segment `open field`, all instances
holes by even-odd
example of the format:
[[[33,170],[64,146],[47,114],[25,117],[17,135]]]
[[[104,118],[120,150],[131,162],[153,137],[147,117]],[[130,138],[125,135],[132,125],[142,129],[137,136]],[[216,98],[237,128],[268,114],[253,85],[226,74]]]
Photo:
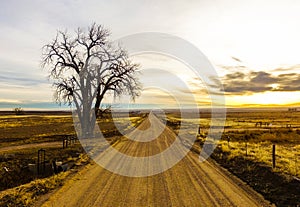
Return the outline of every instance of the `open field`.
[[[200,126],[200,134],[188,156],[164,174],[155,175],[145,180],[141,178],[132,179],[116,175],[92,163],[82,170],[58,192],[64,191],[69,187],[73,189],[77,186],[87,194],[87,200],[79,194],[76,203],[96,204],[100,202],[104,205],[110,206],[112,199],[116,204],[119,202],[126,206],[133,203],[144,204],[150,206],[180,206],[184,205],[191,206],[204,202],[206,206],[229,205],[244,206],[229,195],[225,194],[231,192],[223,187],[229,185],[234,189],[244,184],[225,172],[221,168],[215,172],[218,167],[212,162],[205,164],[197,163],[197,156],[194,152],[199,153],[201,146],[205,140],[210,126],[210,114],[206,112],[200,112],[201,119],[195,119],[192,113],[189,119],[183,121],[187,124],[185,128],[180,125],[181,118],[178,112],[169,110],[165,122],[174,131],[169,133],[177,133],[180,129],[196,137]],[[300,147],[300,135],[299,130],[300,112],[293,112],[279,111],[275,113],[271,111],[252,112],[227,112],[225,130],[213,155],[215,160],[260,193],[267,199],[279,206],[293,206],[300,203],[300,183],[293,178],[299,177]],[[25,170],[28,164],[37,162],[37,151],[41,148],[46,149],[46,161],[54,160],[65,162],[71,161],[76,162],[84,152],[79,142],[62,149],[63,138],[75,136],[75,132],[70,114],[55,114],[29,114],[18,116],[7,114],[0,115],[0,144],[1,186],[2,190],[27,183],[38,177]],[[129,155],[138,156],[147,156],[153,153],[155,154],[167,148],[173,142],[172,135],[167,135],[168,139],[159,142],[153,141],[149,143],[132,142],[123,137],[117,129],[109,115],[98,121],[101,131],[114,148]],[[114,121],[127,133],[133,133],[134,125],[146,128],[150,127],[145,121],[145,114],[132,114],[129,119],[120,114]],[[95,189],[96,195],[84,190],[89,186],[83,186],[86,180],[80,177],[91,178],[90,187],[94,188],[91,183],[98,183],[103,189]],[[18,205],[31,204],[40,196],[40,193],[29,200],[17,196]],[[57,176],[50,182],[53,182],[45,193],[65,183]],[[276,144],[276,168],[272,169],[272,144]],[[202,179],[209,172],[219,174],[222,178],[208,176],[207,180]],[[8,201],[12,202],[17,190],[13,190],[12,194],[6,194]],[[119,193],[120,188],[124,189],[131,185],[134,190],[124,193]],[[257,122],[273,123],[267,126],[255,126]],[[246,199],[250,206],[255,206],[248,194]],[[55,194],[49,201],[64,199]],[[209,184],[214,180],[227,178],[219,183]],[[241,197],[245,197],[244,190],[239,189],[242,193]],[[24,187],[22,191],[26,192],[28,187]],[[211,193],[219,198],[212,198]],[[250,189],[246,186],[246,193]],[[106,179],[110,182],[104,183]],[[39,178],[50,176],[46,175]],[[105,179],[101,179],[103,175]]]
[[[68,148],[63,149],[63,140],[75,136],[75,131],[73,125],[73,120],[70,113],[54,112],[46,113],[36,112],[30,113],[28,111],[26,115],[18,115],[18,116],[8,113],[0,113],[0,175],[1,179],[0,186],[0,191],[26,183],[38,178],[48,177],[52,173],[47,173],[39,175],[31,171],[30,165],[35,166],[38,160],[38,150],[42,148],[45,150],[45,155],[46,165],[50,165],[54,161],[65,163],[73,160],[75,161],[84,151],[81,145],[78,141],[68,146]],[[106,136],[109,142],[115,142],[120,135],[109,117],[98,121],[103,134]],[[126,121],[127,125],[123,127],[128,130],[130,128],[130,124],[134,125],[139,123],[141,117],[132,116],[129,120]],[[120,117],[116,119],[116,122],[125,123],[125,118]]]
[[[60,206],[63,202],[63,206],[128,206],[132,207],[139,206],[270,206],[265,200],[238,180],[231,177],[216,166],[209,162],[200,163],[196,154],[191,152],[170,169],[161,173],[155,175],[144,177],[132,177],[122,176],[111,172],[95,164],[89,166],[78,176],[71,180],[58,191],[52,195],[49,199],[43,206]],[[114,148],[126,154],[137,157],[141,157],[158,154],[170,146],[174,141],[176,135],[169,128],[165,128],[158,138],[152,141],[148,145],[142,142],[135,141],[145,137],[152,138],[151,135],[164,126],[162,122],[154,115],[150,113],[149,120],[146,120],[139,125],[138,129],[132,132],[132,138],[123,140],[114,145]],[[126,158],[120,159],[115,156],[107,156],[108,152],[100,155],[98,159],[109,159],[110,165],[125,169],[130,167],[126,165]],[[136,165],[133,170],[140,171],[146,170],[153,171],[156,166],[147,166],[150,168],[138,168]],[[143,133],[149,129],[149,133]]]
[[[276,111],[264,111],[238,112],[228,112],[223,133],[220,140],[214,140],[217,146],[212,157],[220,164],[232,172],[270,200],[280,206],[290,206],[299,205],[300,201],[300,164],[300,132],[299,128],[300,120],[300,112]],[[198,141],[202,146],[206,140],[211,121],[209,113],[201,113],[200,121],[197,119],[189,119],[184,121],[200,125],[200,135],[198,135]],[[174,124],[180,121],[180,117],[178,113],[173,112],[168,115],[169,125],[175,130],[179,130],[178,125]],[[274,144],[275,146],[275,166],[273,169],[273,154],[272,149]],[[270,123],[266,126],[256,126],[257,122]],[[208,137],[210,140],[214,137]]]
[[[216,141],[224,152],[230,152],[231,156],[242,156],[247,154],[247,159],[252,159],[270,166],[272,166],[272,145],[276,144],[276,167],[274,170],[296,176],[300,177],[300,171],[299,167],[300,157],[300,112],[276,111],[276,113],[273,111],[255,111],[251,112],[231,112],[227,113],[226,121],[220,142]],[[202,113],[200,120],[196,119],[188,119],[184,121],[200,125],[200,132],[205,138],[207,135],[211,120],[209,113]],[[170,113],[167,118],[172,122],[180,122],[180,116],[176,113]],[[257,126],[255,125],[260,122],[269,124],[267,125]]]
[[[4,115],[0,117],[0,147],[5,147],[10,146],[37,143],[44,142],[61,141],[62,137],[68,135],[75,135],[72,118],[71,115],[22,115],[18,116],[14,115]]]

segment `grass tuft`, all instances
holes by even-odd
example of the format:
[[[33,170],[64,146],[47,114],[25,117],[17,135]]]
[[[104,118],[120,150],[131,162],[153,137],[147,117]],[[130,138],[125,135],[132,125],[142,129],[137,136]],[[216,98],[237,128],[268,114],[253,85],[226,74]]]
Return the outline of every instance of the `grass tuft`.
[[[62,185],[65,179],[70,173],[70,171],[66,172],[63,172],[44,179],[37,179],[27,184],[22,185],[18,187],[13,188],[6,191],[3,191],[0,195],[0,206],[8,206],[6,207],[15,206],[31,206],[37,198],[39,196],[45,194],[54,189]]]

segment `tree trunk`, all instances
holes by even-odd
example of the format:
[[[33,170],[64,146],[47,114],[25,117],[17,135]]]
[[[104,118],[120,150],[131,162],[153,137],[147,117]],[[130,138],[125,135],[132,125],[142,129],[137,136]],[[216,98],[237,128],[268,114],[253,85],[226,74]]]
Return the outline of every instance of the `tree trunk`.
[[[98,117],[99,116],[101,111],[100,110],[100,106],[103,98],[103,94],[100,94],[100,85],[97,90],[97,93],[95,107],[95,114],[97,119]]]
[[[100,95],[100,84],[97,89],[97,93],[95,107],[95,111],[96,119],[98,117],[99,113],[100,106],[101,102]]]
[[[94,136],[94,131],[95,121],[91,106],[91,101],[92,103],[91,97],[89,97],[89,93],[90,87],[89,83],[84,84],[86,80],[83,78],[81,78],[81,85],[82,87],[80,88],[82,95],[82,109],[78,109],[82,111],[81,116],[80,118],[79,116],[81,128],[81,136],[84,138],[89,138]]]

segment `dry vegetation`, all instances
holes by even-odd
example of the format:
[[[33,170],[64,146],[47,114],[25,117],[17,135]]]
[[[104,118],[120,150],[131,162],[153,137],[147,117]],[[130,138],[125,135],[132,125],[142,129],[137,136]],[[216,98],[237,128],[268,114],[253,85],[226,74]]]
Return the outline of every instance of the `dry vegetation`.
[[[251,112],[228,112],[221,141],[216,141],[223,152],[230,153],[230,157],[244,156],[248,159],[263,163],[269,166],[272,166],[272,145],[276,144],[276,166],[275,171],[289,174],[300,177],[300,171],[299,167],[300,159],[300,112],[276,111],[262,111],[260,112],[255,111]],[[211,119],[209,113],[202,113],[200,120],[196,119],[190,119],[184,121],[199,124],[201,127],[201,134],[206,137],[210,126]],[[168,124],[175,129],[180,121],[180,116],[176,113],[169,113],[168,118],[169,122],[174,124]],[[271,125],[259,127],[255,126],[257,122],[265,122],[273,124]],[[291,124],[291,127],[287,128],[287,124]],[[246,154],[246,143],[247,145],[247,157]],[[228,143],[228,136],[229,138],[229,146]]]
[[[20,115],[18,116],[12,115],[0,116],[0,147],[3,147],[11,145],[19,145],[32,143],[56,141],[60,141],[62,138],[62,136],[69,135],[75,135],[72,118],[70,115]]]
[[[222,140],[218,143],[220,148],[222,152],[229,154],[228,158],[231,159],[235,157],[243,156],[243,154],[246,158],[255,162],[265,163],[267,166],[272,166],[272,143],[267,141],[258,143],[251,142],[247,143],[247,149],[245,143],[241,142],[232,142],[228,145],[227,141]],[[300,177],[300,171],[299,167],[300,157],[300,145],[288,144],[277,144],[275,154],[276,152],[276,167],[272,170],[279,172]],[[247,156],[246,153],[246,148],[247,150]]]
[[[279,206],[297,206],[300,202],[300,165],[300,112],[276,111],[252,111],[250,112],[231,112],[227,113],[226,122],[221,140],[216,140],[217,147],[212,156],[217,162],[239,177],[267,198]],[[197,142],[192,149],[199,153],[199,144],[202,145],[206,139],[211,120],[209,113],[201,113],[200,121],[197,119],[184,120],[201,125],[201,131]],[[174,129],[178,128],[176,124],[181,120],[177,113],[169,113],[168,119]],[[276,147],[276,167],[272,169],[272,147],[274,143]],[[267,122],[269,125],[256,126],[256,122]]]
[[[225,130],[213,155],[214,159],[242,179],[267,198],[280,206],[289,206],[299,201],[300,184],[293,177],[300,177],[300,112],[279,111],[275,113],[265,111],[263,112],[232,112],[227,114]],[[1,190],[13,188],[0,193],[1,206],[25,206],[34,202],[40,193],[46,193],[60,185],[69,173],[64,173],[46,178],[39,179],[23,169],[30,163],[36,163],[38,148],[32,147],[25,149],[0,152],[0,162]],[[71,116],[67,114],[53,115],[46,115],[29,114],[25,115],[0,115],[0,148],[28,144],[61,141],[64,137],[74,135],[75,133]],[[118,141],[122,134],[117,129],[114,122],[120,124],[124,130],[123,133],[128,132],[141,123],[145,119],[145,114],[132,114],[129,119],[121,115],[113,120],[110,115],[98,120],[101,131],[112,144]],[[79,143],[63,150],[59,147],[46,147],[46,159],[63,161],[78,160],[83,150]],[[209,113],[201,113],[200,121],[192,117],[185,121],[193,126],[200,125],[202,130],[194,147],[199,153],[199,143],[204,143],[211,120]],[[176,133],[180,128],[180,117],[178,113],[173,112],[167,114],[166,124],[173,128]],[[276,168],[272,169],[272,144],[276,144]],[[255,127],[256,122],[272,122],[272,126]],[[184,128],[191,134],[197,133],[197,129]],[[286,128],[286,124],[292,124],[291,128]],[[19,187],[11,188],[22,184],[26,184]]]
[[[72,171],[62,172],[58,174],[53,175],[47,178],[40,179],[36,179],[26,184],[4,191],[0,192],[0,206],[29,206],[33,205],[40,195],[43,195],[60,186],[62,186],[65,180],[69,175],[73,175],[78,169],[73,169]],[[85,155],[81,154],[76,161],[76,165],[79,166],[88,162],[89,158]]]
[[[83,157],[84,151],[79,142],[73,144],[67,148],[62,149],[62,142],[64,138],[74,136],[75,132],[72,118],[70,114],[27,114],[25,115],[0,115],[0,175],[1,179],[0,186],[0,206],[27,206],[32,204],[40,194],[44,194],[62,184],[69,172],[54,175],[53,173],[46,173],[42,175],[37,175],[28,169],[28,164],[37,164],[37,153],[40,148],[34,144],[47,143],[43,147],[46,151],[46,162],[51,164],[52,160],[56,161],[78,163],[72,166],[76,168],[87,161],[85,156]],[[118,140],[121,135],[116,128],[111,117],[107,114],[104,118],[97,120],[102,132],[111,144]],[[144,119],[145,114],[134,114],[129,119],[121,115],[113,121],[120,123],[127,132],[137,125]],[[29,148],[21,149],[16,147],[25,145],[30,144]],[[51,144],[61,142],[59,146]]]

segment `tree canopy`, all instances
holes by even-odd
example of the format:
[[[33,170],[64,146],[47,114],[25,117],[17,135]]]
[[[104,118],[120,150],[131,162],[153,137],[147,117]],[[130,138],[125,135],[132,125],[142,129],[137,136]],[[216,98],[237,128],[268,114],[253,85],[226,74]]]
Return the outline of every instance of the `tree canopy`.
[[[138,71],[139,65],[131,61],[126,50],[119,45],[115,44],[109,40],[110,32],[102,26],[94,23],[86,30],[78,28],[72,36],[66,31],[58,31],[56,37],[48,44],[43,47],[42,67],[49,71],[49,77],[53,80],[55,89],[55,98],[58,103],[69,104],[74,104],[80,120],[83,134],[89,134],[94,127],[92,123],[96,116],[100,111],[100,106],[106,94],[111,93],[116,97],[122,94],[127,94],[134,98],[140,95],[141,85],[136,76]]]

